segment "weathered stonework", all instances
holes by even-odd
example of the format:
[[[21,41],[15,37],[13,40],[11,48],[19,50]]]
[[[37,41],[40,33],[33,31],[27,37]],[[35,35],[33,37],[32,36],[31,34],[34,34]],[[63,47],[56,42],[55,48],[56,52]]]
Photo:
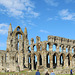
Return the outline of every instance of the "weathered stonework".
[[[21,71],[25,69],[26,68],[33,70],[36,69],[52,69],[54,68],[64,70],[71,69],[71,68],[75,69],[75,40],[72,40],[56,36],[48,36],[48,41],[41,41],[39,36],[36,36],[36,43],[34,43],[34,39],[32,37],[31,40],[31,44],[29,45],[28,35],[27,33],[27,29],[25,28],[24,34],[23,32],[20,27],[21,26],[17,26],[15,30],[13,31],[12,32],[12,28],[11,24],[10,24],[8,32],[7,44],[7,48],[6,51],[0,50],[0,72],[6,71],[10,70],[8,71]],[[53,51],[53,45],[57,46],[56,47],[56,51]],[[37,51],[35,53],[34,48],[36,46]],[[61,48],[61,52],[60,53],[59,48]],[[72,54],[72,50],[73,48],[74,52]],[[68,51],[67,53],[66,51],[66,47]],[[37,58],[37,62],[35,58],[38,57]],[[47,51],[47,47],[48,45],[48,49]],[[62,62],[61,60],[62,58]],[[36,54],[36,57],[35,56]]]

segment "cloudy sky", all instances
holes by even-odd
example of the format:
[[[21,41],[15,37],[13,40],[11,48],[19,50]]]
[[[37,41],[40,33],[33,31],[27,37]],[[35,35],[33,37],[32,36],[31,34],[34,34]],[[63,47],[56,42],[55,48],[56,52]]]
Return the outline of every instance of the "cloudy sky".
[[[22,29],[24,33],[25,26],[26,28],[27,26],[28,35],[28,39],[34,38],[35,43],[36,41],[36,36],[37,36],[41,37],[41,41],[47,40],[47,36],[50,35],[58,36],[67,38],[71,39],[75,39],[75,0],[0,0],[0,50],[5,50],[6,48],[6,44],[8,33],[8,28],[10,23],[12,24],[13,30],[19,25]]]

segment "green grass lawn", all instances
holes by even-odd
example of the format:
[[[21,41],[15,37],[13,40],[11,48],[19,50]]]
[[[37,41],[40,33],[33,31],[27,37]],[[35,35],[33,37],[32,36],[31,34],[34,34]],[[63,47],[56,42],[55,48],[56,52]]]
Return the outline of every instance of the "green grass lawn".
[[[36,71],[35,69],[34,71],[30,72],[25,71],[17,72],[12,72],[4,73],[0,73],[0,75],[10,75],[8,74],[13,75],[35,75]],[[69,74],[55,74],[58,75],[71,75]],[[46,74],[42,73],[42,71],[40,71],[41,75],[45,75]],[[73,75],[75,75],[74,73]]]

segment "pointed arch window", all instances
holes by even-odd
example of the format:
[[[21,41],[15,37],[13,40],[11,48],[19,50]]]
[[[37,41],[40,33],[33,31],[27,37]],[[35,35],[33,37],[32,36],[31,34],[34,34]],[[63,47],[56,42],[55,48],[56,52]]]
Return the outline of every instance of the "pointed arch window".
[[[20,31],[20,28],[18,26],[17,31]]]

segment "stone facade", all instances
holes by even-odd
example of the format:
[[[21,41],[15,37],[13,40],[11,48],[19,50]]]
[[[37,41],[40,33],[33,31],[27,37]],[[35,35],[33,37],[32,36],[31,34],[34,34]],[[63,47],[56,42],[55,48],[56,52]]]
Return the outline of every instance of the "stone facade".
[[[23,32],[20,27],[21,26],[17,26],[15,30],[13,32],[12,29],[12,25],[10,24],[8,32],[7,45],[6,51],[0,50],[0,69],[1,73],[3,71],[21,71],[25,69],[25,68],[33,70],[36,69],[54,69],[52,68],[61,69],[68,69],[75,68],[75,40],[72,40],[56,36],[48,36],[48,40],[46,41],[41,41],[39,36],[36,36],[36,43],[34,43],[34,39],[32,37],[31,40],[31,44],[29,45],[28,35],[27,33],[27,29],[25,28],[24,34]],[[56,48],[55,52],[54,50],[53,52],[53,46],[57,47]],[[36,46],[36,52],[34,49]],[[72,54],[72,50],[74,51]],[[61,48],[61,52],[60,50]],[[67,53],[66,51],[67,49]]]

